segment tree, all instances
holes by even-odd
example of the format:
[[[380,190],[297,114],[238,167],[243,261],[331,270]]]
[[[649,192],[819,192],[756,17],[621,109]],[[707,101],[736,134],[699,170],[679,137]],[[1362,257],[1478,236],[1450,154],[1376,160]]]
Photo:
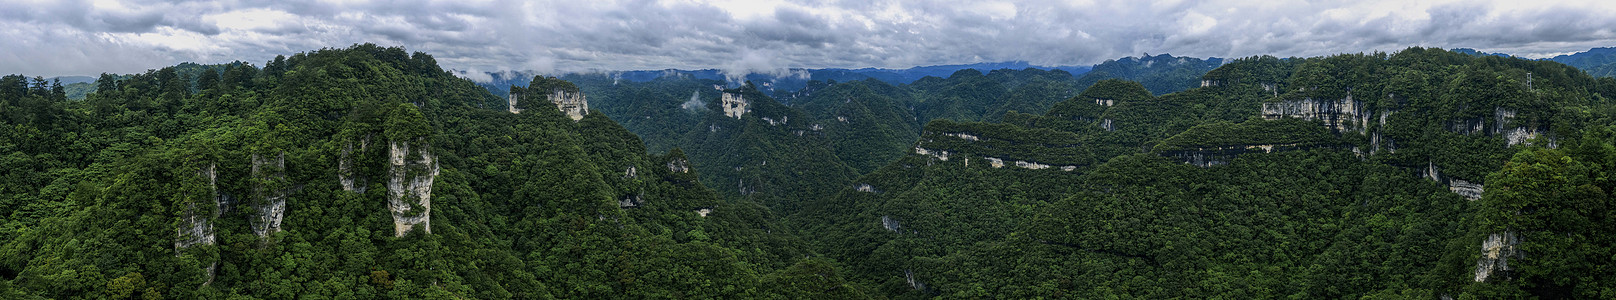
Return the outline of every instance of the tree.
[[[66,92],[64,87],[61,83],[60,78],[56,78],[52,80],[51,92],[52,90],[52,98],[56,100],[61,101],[66,99]]]

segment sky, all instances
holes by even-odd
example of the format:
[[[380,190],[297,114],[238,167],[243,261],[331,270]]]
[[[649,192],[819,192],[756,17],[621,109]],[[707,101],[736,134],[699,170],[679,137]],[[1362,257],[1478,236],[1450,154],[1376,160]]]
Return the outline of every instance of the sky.
[[[240,60],[261,66],[274,56],[367,43],[429,53],[443,66],[475,80],[487,78],[481,73],[514,70],[552,74],[616,70],[719,69],[729,74],[782,73],[791,68],[888,68],[1021,60],[1042,66],[1089,65],[1127,56],[1170,53],[1177,56],[1237,58],[1258,55],[1302,57],[1378,51],[1391,52],[1413,46],[1474,49],[1538,58],[1616,45],[1616,1],[1539,0],[1425,1],[1402,0],[1302,1],[975,0],[923,1],[891,0],[618,0],[502,1],[498,0],[392,1],[339,0],[222,1],[0,0],[0,73],[51,76],[141,72],[183,62],[222,63]]]

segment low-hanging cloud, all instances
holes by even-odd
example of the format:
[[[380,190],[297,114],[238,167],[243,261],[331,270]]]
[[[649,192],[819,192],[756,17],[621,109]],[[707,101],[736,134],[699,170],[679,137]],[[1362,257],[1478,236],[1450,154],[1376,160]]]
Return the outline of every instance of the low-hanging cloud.
[[[278,55],[360,43],[399,46],[432,54],[448,69],[492,71],[519,70],[550,74],[593,71],[720,68],[732,81],[756,72],[788,76],[793,68],[862,67],[902,68],[911,66],[1021,60],[1040,65],[1081,65],[1145,53],[1170,53],[1183,56],[1243,57],[1253,55],[1308,56],[1375,51],[1393,51],[1411,46],[1465,47],[1537,58],[1616,44],[1616,6],[1602,1],[1326,1],[1290,2],[1215,0],[1210,1],[1050,0],[910,1],[888,0],[567,0],[271,1],[65,1],[0,1],[0,69],[0,73],[71,75],[136,72],[186,61],[217,63],[241,60],[260,64]]]

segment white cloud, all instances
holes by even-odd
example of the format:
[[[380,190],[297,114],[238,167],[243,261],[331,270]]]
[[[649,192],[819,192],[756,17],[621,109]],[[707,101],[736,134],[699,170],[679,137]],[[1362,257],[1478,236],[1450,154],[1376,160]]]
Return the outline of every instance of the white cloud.
[[[560,0],[290,1],[260,2],[70,0],[64,1],[0,1],[0,69],[0,73],[71,75],[137,72],[185,61],[217,63],[239,60],[261,63],[277,55],[368,42],[430,53],[449,70],[532,70],[549,74],[578,71],[720,68],[735,78],[750,72],[780,73],[789,68],[888,67],[1022,60],[1044,65],[1079,65],[1148,52],[1192,56],[1240,57],[1253,55],[1312,56],[1346,52],[1393,51],[1411,46],[1464,47],[1536,57],[1616,44],[1616,7],[1603,1],[1457,1],[1272,1],[994,0],[972,1],[904,0]]]

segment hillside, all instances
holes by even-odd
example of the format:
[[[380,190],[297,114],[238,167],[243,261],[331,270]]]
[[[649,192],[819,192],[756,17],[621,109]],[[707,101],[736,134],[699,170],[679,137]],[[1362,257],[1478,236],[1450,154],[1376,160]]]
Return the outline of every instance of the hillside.
[[[431,56],[367,44],[298,54],[269,62],[261,69],[249,64],[229,65],[218,78],[205,71],[193,93],[175,68],[164,68],[118,80],[104,80],[84,101],[66,101],[63,94],[12,88],[26,77],[0,78],[0,108],[7,128],[1,136],[0,223],[0,293],[7,298],[559,298],[754,298],[779,296],[857,298],[860,290],[842,284],[832,263],[812,255],[757,202],[723,198],[706,187],[682,150],[650,155],[637,137],[598,112],[574,105],[585,97],[570,82],[534,77],[518,101],[502,99],[439,68]]]
[[[1040,115],[1011,113],[1000,124],[932,121],[907,155],[864,176],[835,196],[806,204],[790,221],[825,255],[848,263],[848,279],[897,298],[1061,297],[1082,298],[1429,298],[1606,298],[1607,280],[1569,274],[1604,274],[1611,264],[1608,225],[1611,183],[1594,174],[1610,171],[1611,83],[1558,63],[1410,48],[1399,52],[1292,59],[1257,57],[1236,60],[1202,76],[1203,87],[1156,97],[1138,82],[1102,81]]]

